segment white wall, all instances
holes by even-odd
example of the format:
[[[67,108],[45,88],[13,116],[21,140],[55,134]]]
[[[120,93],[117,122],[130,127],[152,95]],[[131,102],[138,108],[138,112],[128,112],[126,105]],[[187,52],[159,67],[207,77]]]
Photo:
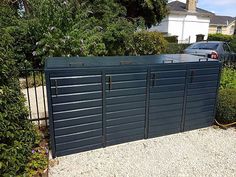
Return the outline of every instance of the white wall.
[[[208,36],[208,31],[209,27],[210,19],[209,17],[200,17],[193,15],[170,15],[169,18],[168,33],[172,35],[177,35],[180,42],[184,41],[188,41],[190,37],[190,43],[196,42],[196,36],[197,34],[201,34],[205,35],[204,39],[206,40]]]
[[[150,31],[157,31],[165,33],[169,32],[168,31],[168,17],[166,18],[164,18],[161,23],[156,26],[152,26],[150,29]]]
[[[158,25],[150,29],[154,30],[168,33],[170,35],[174,35],[178,36],[179,43],[186,43],[190,42],[191,43],[196,42],[196,36],[197,34],[201,34],[205,35],[204,39],[206,40],[208,36],[208,31],[209,27],[210,19],[209,17],[201,17],[193,15],[178,15],[170,14],[167,18]]]

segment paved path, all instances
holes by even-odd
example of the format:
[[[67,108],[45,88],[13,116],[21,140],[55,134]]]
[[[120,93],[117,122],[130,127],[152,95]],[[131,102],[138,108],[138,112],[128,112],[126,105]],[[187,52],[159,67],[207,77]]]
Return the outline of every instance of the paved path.
[[[71,155],[58,158],[59,164],[53,167],[50,167],[49,173],[49,177],[130,177],[179,177],[186,177],[190,176],[203,177],[207,176],[218,177],[236,177],[236,129],[232,128],[227,130],[210,128],[201,129],[183,133],[160,137],[112,146],[105,148],[95,150]]]

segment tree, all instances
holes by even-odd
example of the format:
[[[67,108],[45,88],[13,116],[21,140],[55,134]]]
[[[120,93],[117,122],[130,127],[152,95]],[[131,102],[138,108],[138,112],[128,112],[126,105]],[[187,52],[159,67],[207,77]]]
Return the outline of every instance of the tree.
[[[126,7],[127,11],[127,13],[126,17],[134,19],[135,18],[143,17],[145,21],[145,25],[148,27],[152,27],[151,26],[156,24],[162,20],[167,14],[168,13],[167,6],[167,0],[115,0],[119,3],[125,7]]]

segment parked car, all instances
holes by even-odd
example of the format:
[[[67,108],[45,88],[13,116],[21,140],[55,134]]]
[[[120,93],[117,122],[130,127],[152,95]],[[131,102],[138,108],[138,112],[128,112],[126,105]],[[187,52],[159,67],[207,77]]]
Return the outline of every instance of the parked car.
[[[191,45],[184,50],[184,53],[189,54],[205,57],[207,57],[213,59],[219,59],[221,55],[222,56],[225,56],[231,54],[231,51],[229,46],[227,42],[219,41],[200,41],[202,42],[197,42]]]

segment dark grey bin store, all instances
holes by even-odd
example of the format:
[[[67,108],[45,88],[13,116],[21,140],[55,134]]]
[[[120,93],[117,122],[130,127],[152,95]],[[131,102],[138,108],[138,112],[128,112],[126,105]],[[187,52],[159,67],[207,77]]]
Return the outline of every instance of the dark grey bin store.
[[[53,157],[60,156],[94,149],[107,146],[146,138],[150,138],[210,126],[214,121],[217,93],[218,92],[221,63],[217,61],[209,61],[195,56],[179,54],[175,55],[142,56],[124,57],[85,57],[63,58],[47,58],[45,72],[46,76],[48,101],[50,122],[50,132]]]

